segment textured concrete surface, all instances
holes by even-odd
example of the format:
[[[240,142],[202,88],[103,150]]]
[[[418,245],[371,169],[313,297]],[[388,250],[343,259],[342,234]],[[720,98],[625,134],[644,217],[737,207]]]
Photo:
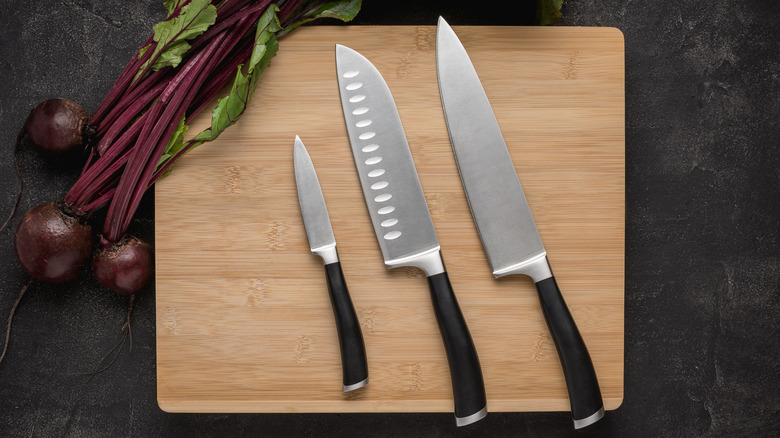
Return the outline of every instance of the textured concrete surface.
[[[133,323],[133,350],[123,350],[113,367],[89,381],[84,376],[119,339],[128,301],[101,289],[87,276],[67,286],[33,284],[18,310],[8,355],[0,367],[0,436],[407,436],[780,437],[780,270],[778,240],[780,225],[780,104],[780,5],[770,0],[694,2],[671,1],[566,0],[560,26],[614,26],[624,31],[626,46],[626,282],[625,397],[623,405],[591,428],[573,433],[567,413],[494,413],[472,427],[455,430],[451,414],[286,414],[282,415],[166,414],[156,406],[154,284],[138,296]],[[69,97],[92,112],[125,63],[164,15],[161,0],[81,0],[5,2],[0,15],[0,219],[4,220],[17,191],[12,158],[13,143],[28,111],[47,97]],[[26,147],[19,157],[26,184],[13,225],[0,233],[0,322],[4,320],[26,278],[12,252],[13,231],[23,212],[44,201],[61,198],[78,172],[46,161]],[[510,3],[367,1],[357,24],[433,24],[440,13],[454,24],[531,24],[531,8]],[[132,231],[153,240],[153,202],[148,197],[135,220]]]

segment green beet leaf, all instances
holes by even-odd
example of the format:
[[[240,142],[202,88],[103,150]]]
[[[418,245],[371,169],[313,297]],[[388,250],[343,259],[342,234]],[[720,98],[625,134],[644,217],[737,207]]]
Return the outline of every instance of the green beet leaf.
[[[228,127],[235,123],[245,110],[256,87],[257,81],[262,71],[270,64],[270,60],[278,52],[278,44],[275,33],[282,29],[276,14],[278,8],[272,4],[261,16],[258,22],[254,46],[247,68],[247,74],[243,74],[243,65],[238,66],[237,72],[229,95],[220,99],[212,112],[212,126],[193,137],[198,142],[195,146],[215,139]]]
[[[179,5],[183,3],[186,0],[168,0],[164,2],[164,6],[168,12],[168,18],[171,18],[170,17]]]
[[[561,9],[564,0],[538,0],[537,5],[537,11],[536,24],[541,25],[547,25],[554,24],[562,18]]]
[[[362,0],[345,0],[324,3],[303,13],[299,20],[283,28],[277,16],[279,9],[275,4],[270,4],[258,20],[253,50],[246,65],[239,65],[230,91],[227,96],[220,98],[212,112],[212,118],[210,127],[200,132],[187,142],[181,143],[181,140],[175,140],[179,133],[183,136],[186,131],[186,125],[180,124],[157,167],[158,169],[165,164],[169,165],[166,175],[171,171],[169,160],[174,160],[198,146],[215,139],[230,126],[237,122],[246,109],[256,88],[260,75],[269,65],[278,50],[277,36],[287,33],[304,23],[320,18],[328,17],[348,21],[354,18],[360,10]]]
[[[347,0],[345,1],[338,1],[326,2],[306,12],[303,16],[301,20],[289,26],[282,31],[279,36],[288,33],[299,26],[305,23],[321,18],[334,18],[346,22],[351,21],[358,13],[362,6],[362,0]]]
[[[188,125],[185,124],[185,120],[186,116],[183,116],[179,122],[174,132],[174,133],[158,163],[158,167],[168,160],[181,150],[185,146],[184,137],[188,129]],[[164,173],[166,174],[170,173],[171,169]]]
[[[141,66],[134,80],[137,80],[148,71],[150,62],[152,63],[151,68],[157,70],[167,66],[176,67],[182,60],[182,55],[189,50],[190,46],[187,41],[200,35],[215,23],[217,15],[216,8],[209,0],[193,0],[192,2],[182,7],[179,14],[175,17],[156,24],[153,28],[154,33],[153,38],[156,44],[153,52],[149,60]],[[171,1],[164,3],[170,15],[178,5],[180,1]],[[140,52],[141,56],[149,48],[145,48]]]

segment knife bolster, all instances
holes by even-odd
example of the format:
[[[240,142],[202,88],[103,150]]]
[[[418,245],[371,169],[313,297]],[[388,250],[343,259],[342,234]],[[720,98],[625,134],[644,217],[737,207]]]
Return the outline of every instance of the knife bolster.
[[[494,277],[499,278],[507,275],[520,274],[529,276],[536,283],[549,278],[552,277],[552,272],[545,252],[542,253],[531,258],[509,266],[499,268],[493,271]]]
[[[321,257],[325,265],[331,264],[339,261],[338,255],[335,242],[331,244],[327,245],[316,248],[311,248],[311,253]]]
[[[406,266],[416,267],[424,271],[427,277],[439,274],[445,271],[443,261],[440,252],[440,247],[436,246],[435,248],[420,253],[405,257],[389,260],[385,260],[385,264],[388,269]]]

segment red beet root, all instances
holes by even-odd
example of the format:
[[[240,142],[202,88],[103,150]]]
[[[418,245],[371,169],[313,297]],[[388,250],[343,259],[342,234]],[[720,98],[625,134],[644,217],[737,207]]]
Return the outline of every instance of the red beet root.
[[[32,277],[41,281],[53,283],[63,283],[77,278],[89,259],[92,249],[92,240],[91,227],[63,211],[61,205],[56,202],[49,202],[37,206],[28,211],[21,220],[14,237],[14,245],[17,257],[24,270]]]
[[[64,158],[68,161],[73,158],[78,157],[77,152],[83,150],[83,146],[90,142],[95,133],[95,129],[88,124],[89,114],[78,104],[72,100],[58,98],[45,100],[36,106],[28,115],[24,125],[18,134],[14,151],[14,161],[18,184],[16,199],[6,221],[0,226],[0,230],[4,229],[15,213],[22,191],[23,181],[17,155],[26,135],[31,144],[48,159],[52,160]]]
[[[89,114],[78,104],[72,100],[58,98],[45,100],[33,109],[29,115],[25,125],[25,129],[29,140],[33,144],[46,155],[52,157],[62,156],[81,149],[87,142],[92,134],[93,129],[88,124]]]
[[[153,272],[153,254],[150,245],[131,235],[127,235],[117,243],[112,243],[100,236],[101,246],[96,250],[92,260],[93,273],[98,282],[105,287],[120,294],[133,294],[139,291],[149,280]]]

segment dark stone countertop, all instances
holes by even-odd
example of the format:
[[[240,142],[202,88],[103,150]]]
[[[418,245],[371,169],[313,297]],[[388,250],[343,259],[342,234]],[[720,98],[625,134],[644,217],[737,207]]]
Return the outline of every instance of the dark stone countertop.
[[[154,286],[150,285],[136,298],[132,353],[124,349],[113,366],[87,383],[84,376],[119,339],[127,299],[102,290],[88,275],[67,286],[34,283],[18,309],[9,351],[0,368],[0,436],[405,436],[767,437],[780,435],[780,268],[778,248],[780,225],[780,38],[780,4],[771,0],[736,2],[566,0],[559,26],[612,26],[624,32],[626,52],[626,202],[625,393],[623,405],[592,427],[574,433],[568,413],[494,413],[471,427],[455,429],[451,414],[166,414],[156,404]],[[0,132],[5,157],[0,161],[0,211],[4,220],[17,191],[12,159],[13,143],[28,111],[45,98],[68,96],[92,112],[126,62],[164,16],[161,0],[64,0],[56,2],[35,0],[4,3],[0,21]],[[0,320],[2,324],[26,278],[12,251],[13,232],[23,212],[44,201],[60,199],[78,174],[25,148],[18,155],[26,184],[13,224],[1,233]],[[524,25],[532,23],[518,2],[418,2],[407,0],[382,3],[368,0],[355,24],[434,24],[441,13],[453,24]],[[152,196],[146,196],[131,230],[152,241],[154,228]]]

